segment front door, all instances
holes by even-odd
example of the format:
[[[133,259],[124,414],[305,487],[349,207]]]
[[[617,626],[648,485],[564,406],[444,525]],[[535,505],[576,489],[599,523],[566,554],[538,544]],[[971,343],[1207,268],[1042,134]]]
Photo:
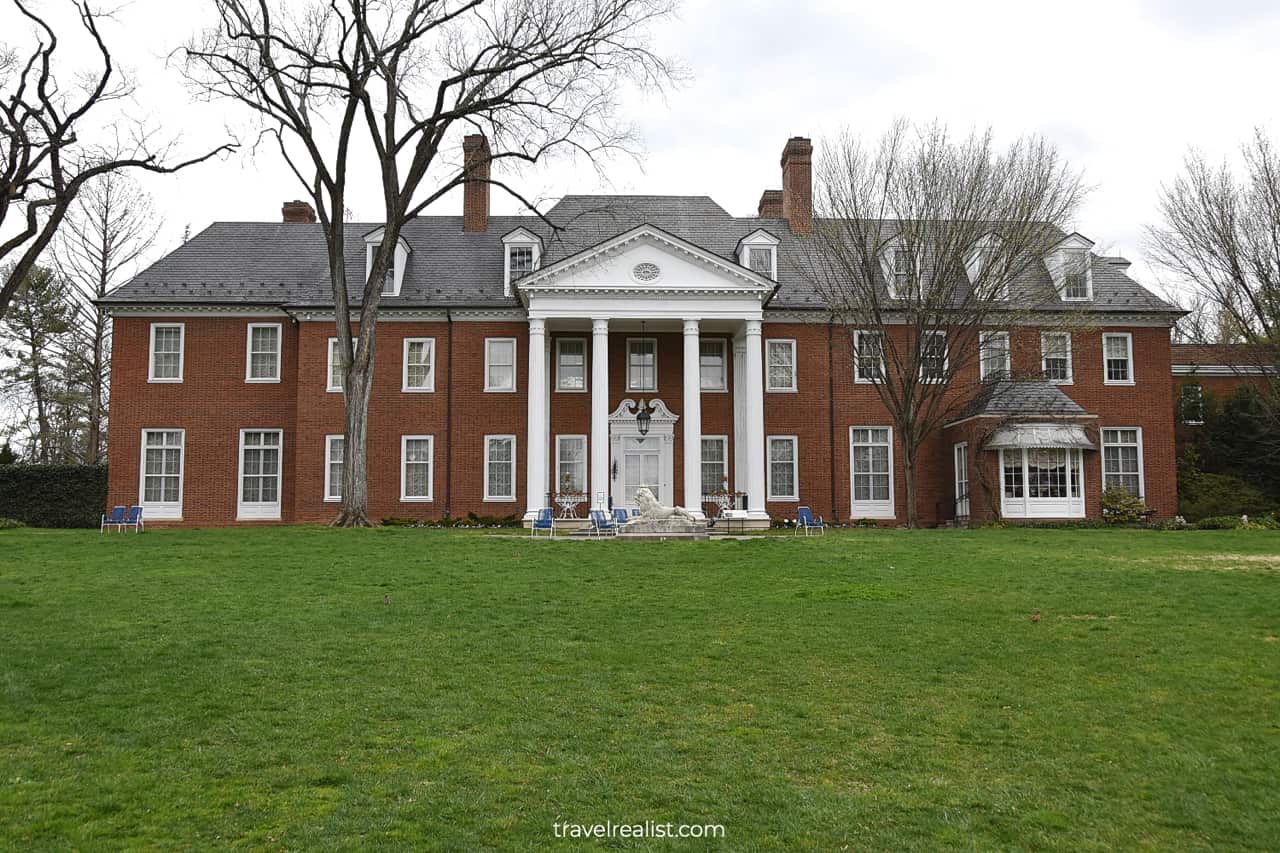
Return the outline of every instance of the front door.
[[[617,460],[621,475],[616,483],[622,487],[614,493],[614,507],[630,508],[636,507],[635,494],[639,488],[648,488],[663,505],[670,505],[670,496],[664,486],[661,475],[663,442],[656,438],[640,438],[626,437],[621,440],[621,459]]]

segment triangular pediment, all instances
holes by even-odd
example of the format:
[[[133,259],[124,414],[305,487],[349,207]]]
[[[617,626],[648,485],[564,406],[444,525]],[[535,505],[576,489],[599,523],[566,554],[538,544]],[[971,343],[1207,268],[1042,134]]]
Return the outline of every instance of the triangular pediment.
[[[740,265],[653,226],[643,225],[545,267],[521,280],[516,287],[522,296],[578,290],[600,292],[695,292],[766,296],[774,290],[775,283]]]

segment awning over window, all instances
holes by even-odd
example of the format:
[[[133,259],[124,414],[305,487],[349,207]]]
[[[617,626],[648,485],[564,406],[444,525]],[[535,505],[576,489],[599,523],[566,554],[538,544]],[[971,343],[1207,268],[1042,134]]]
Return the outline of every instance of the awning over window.
[[[991,450],[1008,449],[1059,448],[1094,449],[1095,445],[1090,440],[1083,426],[1074,424],[1012,424],[996,429],[984,447]]]

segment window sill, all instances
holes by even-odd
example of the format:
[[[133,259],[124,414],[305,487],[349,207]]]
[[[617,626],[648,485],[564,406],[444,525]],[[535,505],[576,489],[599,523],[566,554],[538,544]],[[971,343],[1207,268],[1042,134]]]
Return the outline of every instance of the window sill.
[[[483,393],[496,393],[513,394],[517,392],[517,389],[513,388],[485,388]]]
[[[487,503],[516,503],[516,497],[494,497],[485,495],[482,502]]]
[[[766,388],[766,393],[798,393],[798,388]]]
[[[342,498],[338,497],[326,497],[322,499],[324,503],[340,503]]]
[[[773,496],[771,495],[767,497],[767,502],[772,503],[799,503],[799,497]]]
[[[282,381],[279,377],[273,378],[252,378],[246,377],[245,382],[247,384],[278,384]]]
[[[344,393],[344,388],[326,388],[326,393]]]
[[[1135,381],[1133,380],[1104,380],[1104,386],[1135,386]]]
[[[402,495],[399,500],[403,503],[433,503],[433,497],[415,497]]]
[[[1074,384],[1073,379],[1069,379],[1059,380],[1045,380],[1051,384],[1057,386],[1069,386]]]
[[[419,388],[415,387],[402,387],[402,393],[420,394],[425,393],[434,393],[435,391],[434,385],[429,387],[423,387]]]
[[[699,388],[700,393],[709,394],[725,394],[729,393],[727,388],[723,387],[711,388]]]
[[[150,384],[181,384],[184,380],[181,378],[155,378],[149,377],[147,381]]]
[[[589,388],[562,388],[558,387],[554,389],[555,393],[584,394],[589,392]]]

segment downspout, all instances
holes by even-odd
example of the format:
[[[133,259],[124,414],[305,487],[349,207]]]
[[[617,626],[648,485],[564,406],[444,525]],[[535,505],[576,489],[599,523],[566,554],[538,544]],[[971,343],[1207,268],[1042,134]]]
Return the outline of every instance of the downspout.
[[[451,309],[446,309],[447,334],[446,417],[446,438],[445,475],[444,518],[451,517],[452,480],[451,475],[453,452],[452,444],[453,382],[453,351],[454,333]]]
[[[834,324],[833,317],[829,317],[827,341],[828,347],[828,409],[830,482],[830,493],[833,523],[839,523],[839,516],[840,510],[837,504],[837,491],[836,484],[837,468],[835,452],[835,429],[834,418],[835,414],[834,395],[834,364],[833,341]]]

